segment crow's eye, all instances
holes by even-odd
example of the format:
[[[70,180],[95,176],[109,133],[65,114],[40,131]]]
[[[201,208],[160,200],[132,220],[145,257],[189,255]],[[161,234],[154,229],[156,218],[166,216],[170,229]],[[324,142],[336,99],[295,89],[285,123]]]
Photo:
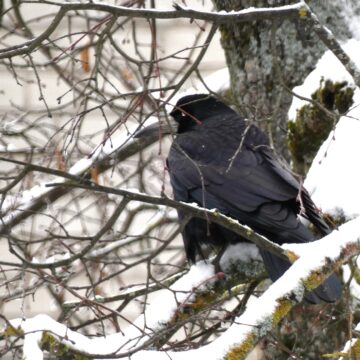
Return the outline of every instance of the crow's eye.
[[[181,117],[186,117],[186,114],[183,112],[181,112]]]

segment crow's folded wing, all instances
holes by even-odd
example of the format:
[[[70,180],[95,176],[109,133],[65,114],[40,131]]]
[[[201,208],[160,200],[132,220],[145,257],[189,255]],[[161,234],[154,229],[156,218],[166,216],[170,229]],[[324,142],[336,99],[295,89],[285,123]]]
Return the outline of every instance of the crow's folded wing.
[[[231,159],[236,151],[227,150],[226,154],[222,153],[220,158],[213,154],[215,149],[197,149],[191,152],[186,149],[173,147],[169,157],[169,164],[171,179],[175,197],[189,202],[191,194],[200,190],[209,196],[213,195],[219,203],[219,210],[230,205],[242,211],[249,212],[255,211],[262,204],[270,202],[284,202],[296,199],[300,186],[296,179],[278,163],[268,161],[273,159],[269,149],[255,149],[244,146],[231,163]],[[206,203],[202,204],[202,198],[194,199],[200,204],[209,207]]]

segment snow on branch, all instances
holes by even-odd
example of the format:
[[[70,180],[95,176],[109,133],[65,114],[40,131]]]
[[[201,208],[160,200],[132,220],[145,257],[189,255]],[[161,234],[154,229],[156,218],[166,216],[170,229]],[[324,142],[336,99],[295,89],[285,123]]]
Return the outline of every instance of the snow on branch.
[[[222,359],[226,356],[228,358],[245,359],[247,355],[264,335],[268,333],[282,318],[286,316],[293,306],[304,298],[305,293],[319,286],[335,269],[355,255],[360,254],[360,217],[343,225],[322,239],[312,243],[284,245],[284,247],[299,251],[300,257],[283,276],[270,286],[266,292],[252,303],[242,315],[236,319],[233,325],[220,337],[211,343],[199,349],[182,352],[169,352],[165,353],[157,352],[155,357],[150,351],[141,351],[133,356],[132,359],[168,359],[179,360],[189,358],[201,358]]]
[[[23,1],[27,3],[45,4],[59,7],[59,10],[47,28],[38,36],[33,39],[17,45],[5,48],[0,50],[0,59],[13,57],[30,53],[53,33],[67,13],[71,11],[90,10],[95,10],[109,13],[115,17],[126,16],[135,18],[154,19],[170,19],[181,18],[193,20],[201,20],[210,21],[216,23],[233,22],[243,22],[247,21],[277,19],[282,18],[297,17],[303,5],[302,1],[292,5],[281,6],[276,8],[250,8],[235,12],[228,13],[224,12],[210,12],[193,10],[179,5],[175,5],[175,10],[160,10],[152,9],[132,8],[91,1],[85,2],[80,2],[38,1]]]
[[[180,209],[190,217],[195,216],[217,224],[221,225],[262,248],[286,260],[290,260],[292,262],[296,260],[296,255],[289,250],[285,250],[280,246],[257,233],[249,227],[241,224],[237,221],[223,214],[216,209],[209,209],[201,207],[194,203],[191,204],[177,201],[165,196],[154,196],[136,191],[103,186],[94,183],[88,184],[78,182],[80,183],[67,183],[61,184],[57,183],[47,184],[47,186],[52,186],[57,187],[61,185],[65,187],[86,189],[91,191],[122,196],[124,199],[158,205],[164,205],[176,209]],[[40,265],[35,265],[36,267]]]
[[[262,337],[268,333],[291,309],[296,304],[302,301],[306,292],[310,291],[318,286],[338,267],[351,257],[360,253],[360,217],[341,226],[329,235],[315,242],[304,244],[288,244],[282,246],[296,252],[300,257],[284,275],[269,287],[263,295],[253,301],[246,310],[222,335],[212,342],[198,349],[177,352],[167,351],[144,350],[151,344],[150,340],[153,335],[157,336],[178,310],[186,303],[194,301],[197,293],[205,290],[205,285],[210,284],[217,279],[213,266],[204,262],[200,262],[191,268],[189,272],[174,283],[170,288],[162,290],[161,294],[129,328],[123,333],[118,333],[104,337],[90,338],[70,330],[64,325],[58,323],[47,316],[40,315],[31,319],[18,319],[12,320],[3,334],[9,336],[13,335],[24,336],[24,355],[26,360],[43,359],[43,354],[40,345],[45,336],[51,336],[61,343],[78,352],[96,356],[110,354],[125,356],[130,356],[131,360],[168,359],[179,360],[193,358],[200,358],[223,359],[225,355],[229,358],[244,359]]]
[[[158,336],[159,332],[184,305],[190,303],[196,298],[196,294],[206,289],[207,285],[212,283],[219,278],[214,272],[214,265],[204,262],[200,262],[190,268],[189,272],[184,275],[168,288],[160,291],[158,296],[152,304],[147,307],[143,315],[139,316],[125,331],[103,337],[91,338],[71,330],[64,325],[57,322],[47,315],[38,315],[29,319],[15,319],[10,321],[3,335],[8,336],[24,336],[23,354],[25,360],[39,360],[43,359],[41,344],[50,341],[49,337],[77,352],[95,356],[122,354],[131,354],[143,347],[151,336]]]
[[[180,18],[194,20],[202,20],[211,22],[215,24],[234,22],[246,22],[289,18],[300,19],[312,26],[313,31],[317,34],[319,38],[338,58],[347,70],[353,77],[356,84],[360,87],[360,71],[343,49],[330,30],[321,24],[316,16],[305,2],[301,1],[295,4],[269,8],[257,8],[251,7],[238,11],[226,12],[222,11],[218,12],[198,11],[176,4],[174,6],[175,10],[164,10],[133,8],[89,1],[90,2],[73,2],[67,3],[56,1],[26,1],[26,3],[41,3],[58,7],[60,8],[48,27],[38,36],[21,44],[5,48],[0,50],[0,59],[29,54],[53,33],[67,13],[71,11],[88,10],[95,10],[109,13],[115,17],[126,16],[135,18],[156,19],[171,19]]]

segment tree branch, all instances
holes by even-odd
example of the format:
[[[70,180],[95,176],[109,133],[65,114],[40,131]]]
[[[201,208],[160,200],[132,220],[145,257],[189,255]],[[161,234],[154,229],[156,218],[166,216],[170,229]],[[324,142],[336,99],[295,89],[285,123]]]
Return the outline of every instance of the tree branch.
[[[196,298],[195,294],[201,292],[205,283],[211,283],[214,279],[212,266],[201,263],[195,266],[185,275],[174,283],[165,295],[158,298],[147,309],[144,315],[139,317],[133,327],[128,328],[123,336],[120,332],[111,336],[91,339],[68,329],[65,325],[60,324],[48,317],[43,315],[28,320],[19,319],[11,320],[3,334],[4,336],[24,335],[29,347],[35,348],[39,357],[42,353],[39,344],[45,331],[52,334],[62,343],[77,351],[103,358],[111,356],[121,357],[131,355],[131,360],[144,359],[164,359],[183,360],[191,358],[209,358],[213,359],[234,358],[240,360],[244,359],[262,337],[278,324],[281,319],[287,315],[291,308],[302,300],[306,293],[318,287],[333,271],[352,257],[360,253],[360,217],[341,226],[335,231],[318,241],[304,244],[288,244],[283,247],[297,249],[302,255],[283,276],[270,286],[264,294],[252,302],[241,316],[235,319],[234,323],[220,337],[208,344],[198,349],[177,352],[169,351],[140,350],[152,343],[150,334],[158,335],[160,331],[184,302],[192,302]],[[140,331],[146,323],[144,332]]]
[[[324,44],[338,59],[353,78],[356,85],[360,88],[360,71],[355,63],[351,59],[343,49],[338,41],[331,31],[331,30],[321,24],[318,18],[315,13],[313,13],[308,5],[304,3],[300,11],[300,18],[308,22],[313,30]]]
[[[54,169],[42,168],[42,172],[46,173],[50,173],[57,176],[61,176],[66,179],[76,179],[81,182],[85,182],[91,178],[90,169],[95,163],[99,174],[104,172],[113,166],[113,161],[120,162],[134,155],[156,141],[157,137],[155,136],[135,141],[126,142],[117,149],[113,149],[113,153],[107,155],[99,159],[94,155],[90,159],[86,159],[88,163],[79,171],[74,175],[64,172],[60,172]],[[6,216],[6,220],[3,215],[0,221],[0,234],[5,234],[12,228],[28,217],[34,214],[48,204],[54,202],[69,192],[70,187],[58,186],[46,189],[33,199],[23,204],[18,204],[16,209],[12,211],[12,213]],[[32,163],[31,168],[37,171],[41,168]],[[21,164],[21,162],[10,160],[6,160],[2,158],[2,160]]]
[[[0,59],[4,58],[8,58],[29,53],[37,47],[55,31],[58,25],[67,12],[83,10],[94,10],[106,12],[118,17],[125,16],[136,18],[153,19],[172,19],[181,18],[193,20],[201,20],[210,21],[215,23],[240,22],[245,22],[259,20],[269,20],[282,18],[297,17],[303,3],[301,2],[291,5],[274,8],[268,8],[246,9],[232,13],[199,11],[175,5],[175,10],[169,11],[165,11],[153,9],[138,9],[101,3],[95,3],[91,1],[83,3],[77,2],[66,3],[54,1],[23,1],[23,3],[28,3],[45,4],[60,7],[58,12],[49,26],[42,34],[35,38],[15,46],[0,50]]]
[[[222,214],[216,209],[211,209],[211,210],[191,204],[176,201],[167,197],[153,196],[143,193],[103,186],[93,183],[89,185],[81,183],[66,182],[61,184],[57,183],[47,184],[46,186],[77,188],[86,189],[91,191],[122,196],[130,201],[138,201],[151,204],[168,206],[177,209],[194,216],[216,223],[232,231],[242,237],[252,242],[258,246],[286,260],[294,261],[298,258],[293,252],[284,250],[278,245],[272,242],[265,237],[256,233],[256,232],[249,227],[241,224],[236,220]]]

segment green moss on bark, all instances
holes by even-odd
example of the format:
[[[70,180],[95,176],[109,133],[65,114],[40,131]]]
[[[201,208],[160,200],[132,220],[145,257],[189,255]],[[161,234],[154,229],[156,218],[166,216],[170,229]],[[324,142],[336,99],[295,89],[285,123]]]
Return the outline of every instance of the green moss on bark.
[[[295,121],[288,122],[288,146],[293,159],[294,171],[302,175],[306,174],[319,148],[334,127],[337,119],[336,114],[340,115],[347,112],[353,103],[354,89],[345,82],[334,82],[322,79],[320,83],[320,87],[310,96],[313,100],[334,113],[334,116],[331,116],[315,104],[308,104],[302,107],[298,112]]]
[[[42,336],[41,343],[41,348],[46,350],[51,353],[52,356],[57,359],[68,360],[89,360],[90,358],[84,355],[79,354],[75,353],[67,346],[58,341],[55,337],[48,332],[44,331]]]

